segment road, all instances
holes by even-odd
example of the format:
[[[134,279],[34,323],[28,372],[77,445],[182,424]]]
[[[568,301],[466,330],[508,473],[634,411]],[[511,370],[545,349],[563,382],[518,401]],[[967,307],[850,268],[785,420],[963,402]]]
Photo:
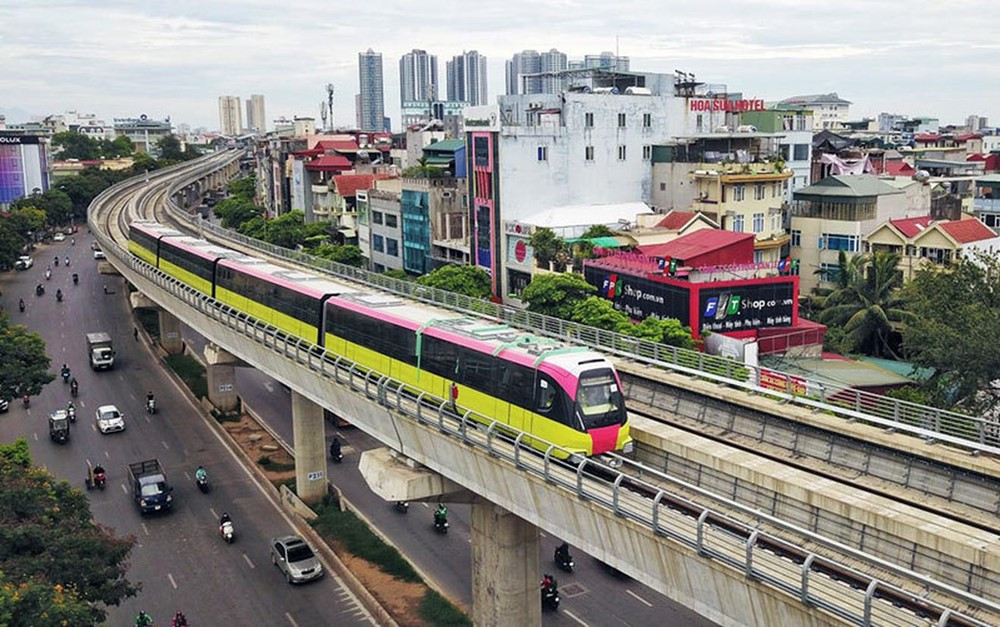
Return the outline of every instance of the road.
[[[451,597],[471,608],[471,539],[468,522],[470,517],[469,506],[448,503],[450,531],[445,537],[432,530],[433,504],[412,503],[408,514],[401,514],[369,489],[358,468],[361,452],[383,445],[356,428],[335,429],[328,422],[326,435],[329,442],[336,432],[343,443],[344,462],[335,465],[328,459],[328,477],[360,513],[386,536],[412,561],[425,577],[430,578]],[[571,547],[577,568],[570,574],[558,571],[553,564],[553,551],[561,541],[542,532],[540,547],[540,566],[557,577],[563,602],[558,613],[543,613],[543,625],[683,625],[691,627],[709,626],[713,623],[647,587],[626,577],[613,575],[598,561]],[[292,444],[291,395],[286,387],[253,368],[236,368],[236,383],[239,396],[287,443]],[[192,349],[201,352],[205,341],[188,327],[182,325],[182,337]]]
[[[0,442],[27,436],[35,463],[46,466],[56,476],[82,488],[86,460],[103,463],[109,473],[108,489],[88,493],[96,521],[114,528],[118,535],[137,537],[127,577],[143,585],[139,596],[109,610],[109,625],[129,625],[140,608],[152,614],[157,625],[166,624],[177,609],[184,610],[192,625],[214,624],[315,626],[372,624],[363,608],[334,576],[303,586],[290,587],[269,562],[268,539],[294,531],[290,522],[253,481],[183,393],[164,377],[148,347],[132,338],[133,325],[120,279],[97,274],[88,236],[81,229],[74,247],[67,241],[38,247],[32,270],[0,274],[1,303],[15,322],[24,324],[44,337],[54,371],[67,362],[80,383],[77,416],[68,445],[49,442],[46,419],[49,412],[65,406],[71,394],[60,378],[48,385],[27,410],[14,401],[8,414],[0,415]],[[173,513],[141,518],[123,481],[127,462],[158,457],[175,489]],[[111,332],[118,354],[114,371],[93,373],[87,365],[84,333],[99,330]],[[98,405],[113,403],[125,414],[127,427],[123,433],[103,435],[97,432],[93,414]],[[232,515],[238,535],[235,544],[229,546],[217,536],[216,523],[223,509]],[[193,470],[203,463],[215,487],[207,496],[194,488]],[[45,281],[43,273],[55,254],[71,257],[71,267],[53,267],[52,281]],[[151,417],[144,413],[144,391],[154,390],[160,411]],[[36,298],[33,286],[45,283],[46,295]],[[18,297],[26,300],[26,313],[17,311]],[[57,287],[66,294],[62,304],[55,301]],[[80,273],[80,285],[72,285],[71,272]],[[114,293],[104,294],[105,284]]]

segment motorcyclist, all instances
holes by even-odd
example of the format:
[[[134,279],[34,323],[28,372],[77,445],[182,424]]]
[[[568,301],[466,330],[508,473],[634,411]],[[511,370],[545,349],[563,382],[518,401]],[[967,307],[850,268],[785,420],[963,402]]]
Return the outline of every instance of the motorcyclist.
[[[150,614],[144,611],[140,611],[136,617],[135,622],[136,627],[149,627],[153,624],[153,620]]]
[[[556,559],[561,563],[565,564],[570,561],[569,547],[568,543],[564,541],[561,545],[558,546],[555,552]]]
[[[19,310],[22,312],[26,311],[25,310],[25,303],[22,297],[20,300],[19,298]]]
[[[59,265],[59,260],[58,256],[55,256],[54,259],[54,264],[57,268]]]
[[[219,525],[220,528],[227,522],[231,524],[232,522],[231,518],[228,514],[227,512],[223,512],[223,513],[220,518]]]
[[[67,414],[72,415],[70,416],[75,415],[76,407],[75,409],[75,404],[71,401],[70,400],[67,404]]]
[[[72,279],[74,284],[78,284],[79,280],[79,274],[74,272],[72,275]]]
[[[64,363],[61,368],[61,374],[64,379],[68,380],[70,376],[71,372],[70,369],[67,364]]]
[[[68,256],[66,256],[65,259],[65,264],[67,267],[70,266],[70,260]]]
[[[46,280],[50,280],[51,276],[52,273],[51,268],[47,268],[45,272],[45,276]]]
[[[74,376],[70,381],[70,385],[71,391],[74,395],[77,392],[78,388],[78,383]]]
[[[44,292],[44,288],[42,284],[38,284],[36,287],[36,295],[42,295]]]
[[[175,614],[172,620],[172,627],[187,627],[188,623],[185,615],[179,611],[175,613]]]
[[[434,520],[436,524],[443,524],[447,519],[447,508],[440,502],[434,514]]]
[[[93,471],[95,476],[105,474],[105,469],[99,464],[94,467]]]
[[[152,391],[148,391],[146,397],[146,407],[148,408],[152,406],[155,402],[155,397]]]
[[[63,295],[61,289],[57,289],[56,295],[57,301],[62,301]]]
[[[75,246],[75,238],[71,238],[71,246]]]
[[[340,441],[338,437],[334,437],[330,445],[330,454],[332,458],[338,458],[341,454],[341,445]]]
[[[196,471],[195,475],[198,482],[202,482],[207,481],[207,471],[201,466],[199,466]]]
[[[545,573],[541,582],[541,589],[545,592],[550,592],[555,590],[557,584],[555,578],[549,574]]]

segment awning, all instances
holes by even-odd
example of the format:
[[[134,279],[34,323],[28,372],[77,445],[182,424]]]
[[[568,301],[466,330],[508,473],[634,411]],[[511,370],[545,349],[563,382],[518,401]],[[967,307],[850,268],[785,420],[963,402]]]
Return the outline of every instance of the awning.
[[[565,240],[568,244],[584,241],[590,241],[595,247],[608,248],[616,248],[629,246],[631,243],[627,238],[615,236],[603,236],[605,237],[585,238],[573,238]]]
[[[357,233],[355,229],[350,227],[340,227],[336,230],[346,238],[344,239],[352,239],[357,237]]]

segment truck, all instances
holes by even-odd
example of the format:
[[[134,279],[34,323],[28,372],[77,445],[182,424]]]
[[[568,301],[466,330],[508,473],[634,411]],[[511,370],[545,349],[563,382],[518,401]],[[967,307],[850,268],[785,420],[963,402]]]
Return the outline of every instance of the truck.
[[[142,514],[168,510],[172,507],[172,493],[173,489],[169,484],[163,471],[157,459],[151,459],[128,464],[127,469],[132,488],[133,497]]]
[[[86,333],[86,338],[90,363],[92,370],[110,369],[113,367],[115,354],[110,335],[104,332]]]

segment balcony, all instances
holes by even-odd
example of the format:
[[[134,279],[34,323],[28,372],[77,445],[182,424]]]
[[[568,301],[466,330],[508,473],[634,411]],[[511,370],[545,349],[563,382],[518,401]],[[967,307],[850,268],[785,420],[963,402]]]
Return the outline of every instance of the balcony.
[[[690,176],[695,179],[705,179],[718,180],[724,183],[740,183],[782,181],[793,177],[793,172],[785,166],[783,162],[759,162],[757,163],[705,163],[695,164],[695,169]]]
[[[986,198],[975,198],[973,201],[973,207],[975,212],[980,213],[1000,213],[1000,199]]]

